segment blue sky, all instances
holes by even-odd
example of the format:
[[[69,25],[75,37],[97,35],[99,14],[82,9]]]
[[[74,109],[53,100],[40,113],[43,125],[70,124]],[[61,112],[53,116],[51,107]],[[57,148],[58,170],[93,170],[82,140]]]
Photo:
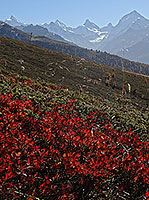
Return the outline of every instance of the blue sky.
[[[49,22],[54,21],[58,19],[68,25],[74,27],[83,24],[86,19],[89,19],[101,27],[109,23],[110,22],[115,25],[122,16],[132,11],[132,10],[136,10],[141,14],[147,18],[149,18],[149,0],[0,0],[0,20],[4,20],[8,18],[13,15],[18,19],[23,22],[28,23],[39,24],[43,22]]]

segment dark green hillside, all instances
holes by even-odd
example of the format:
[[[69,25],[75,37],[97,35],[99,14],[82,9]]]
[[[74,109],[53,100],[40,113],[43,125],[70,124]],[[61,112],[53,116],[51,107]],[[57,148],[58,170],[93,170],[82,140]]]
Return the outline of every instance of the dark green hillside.
[[[124,71],[124,75],[121,70],[108,67],[104,65],[93,62],[89,62],[82,59],[73,57],[57,52],[39,47],[28,43],[22,42],[16,40],[0,37],[0,62],[1,66],[5,66],[8,70],[14,71],[20,74],[28,76],[34,79],[40,79],[44,80],[48,82],[54,83],[60,86],[65,86],[71,89],[81,92],[89,93],[103,98],[115,101],[115,98],[120,97],[122,92],[122,80],[124,76],[124,82],[126,93],[125,98],[129,98],[134,104],[138,104],[138,106],[145,107],[149,100],[148,85],[149,87],[149,78],[146,76],[142,76],[138,74],[125,72]],[[128,82],[131,86],[131,94],[128,93]]]

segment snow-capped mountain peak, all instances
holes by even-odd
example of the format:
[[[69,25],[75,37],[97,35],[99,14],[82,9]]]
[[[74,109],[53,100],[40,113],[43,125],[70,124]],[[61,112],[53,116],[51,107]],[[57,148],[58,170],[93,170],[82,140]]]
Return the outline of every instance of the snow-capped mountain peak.
[[[11,16],[10,19],[7,20],[12,20],[20,22],[13,16]]]
[[[65,24],[58,20],[56,20],[55,23],[56,24],[61,27],[61,28],[66,29],[67,26]]]
[[[55,25],[56,25],[62,29],[67,32],[68,31],[69,32],[73,32],[73,28],[65,25],[65,24],[58,20],[55,21]]]
[[[91,29],[95,29],[99,30],[100,29],[96,24],[92,22],[88,19],[86,19],[85,23],[82,25],[84,26]]]
[[[5,24],[6,23],[12,26],[16,27],[17,26],[22,26],[20,25],[24,26],[27,25],[23,23],[18,20],[17,19],[16,17],[12,16],[11,17],[5,20]]]

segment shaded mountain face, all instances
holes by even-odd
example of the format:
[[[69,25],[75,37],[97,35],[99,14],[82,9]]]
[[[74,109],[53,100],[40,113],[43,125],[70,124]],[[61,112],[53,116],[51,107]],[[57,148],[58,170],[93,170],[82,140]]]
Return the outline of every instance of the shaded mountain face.
[[[23,26],[19,26],[15,27],[27,33],[31,33],[35,35],[42,35],[40,36],[47,35],[49,33],[47,29],[42,27],[38,25],[35,25],[35,26],[32,24],[26,26],[25,27]]]
[[[129,29],[132,28],[136,30],[141,28],[145,28],[143,27],[148,24],[149,21],[142,16],[136,11],[132,11],[132,12],[124,16],[120,19],[118,23],[114,28],[110,36],[110,37],[114,37],[120,35],[124,33]]]
[[[25,41],[29,41],[30,39],[30,35],[23,32],[22,31],[15,28],[3,22],[0,22],[0,36],[7,37],[14,39]]]
[[[23,31],[23,32],[31,34],[32,33],[34,35],[40,36],[44,36],[51,39],[64,42],[68,42],[65,40],[60,36],[56,34],[49,32],[48,29],[38,25],[29,24],[31,25],[23,26],[17,26],[17,28]]]
[[[112,23],[109,23],[108,25],[101,28],[100,31],[103,32],[108,32],[109,33],[113,30],[114,26],[113,27]]]
[[[149,62],[149,36],[149,32],[145,35],[147,36],[140,41],[134,45],[128,48],[127,47],[127,51],[125,51],[125,57],[128,59],[136,60],[138,62],[142,62],[148,64]],[[121,53],[120,51],[119,54]]]
[[[37,40],[39,44],[40,42],[40,46],[43,46],[47,44],[52,41],[53,43],[62,42],[63,45],[63,43],[66,45],[70,44],[71,45],[75,45],[66,41],[61,37],[60,36],[53,33],[49,33],[48,30],[42,27],[37,25],[37,26],[30,25],[23,27],[25,26],[19,26],[20,29],[18,29],[9,25],[4,22],[1,22],[0,20],[0,36],[6,37],[14,39],[28,42],[32,42],[36,43]],[[46,36],[48,37],[45,37]]]
[[[30,25],[21,22],[18,20],[13,16],[12,15],[9,19],[5,20],[5,23],[9,24],[9,25],[14,27],[26,33],[32,34],[31,33],[38,36],[44,36],[54,40],[65,42],[69,42],[65,40],[60,36],[54,33],[49,32],[48,29],[45,28],[39,25],[28,24]]]
[[[75,28],[74,28],[67,26],[63,23],[58,20],[54,21],[56,22],[52,22],[48,24],[46,23],[41,25],[46,28],[51,32],[56,33],[60,35],[65,39],[74,43],[79,46],[87,48],[91,48],[96,49],[96,43],[100,42],[105,36],[106,35],[102,35],[104,34],[100,32],[99,27],[95,24],[91,22],[88,20],[86,20],[84,24]]]
[[[99,46],[99,49],[108,51],[109,52],[118,54],[118,53],[122,48],[126,48],[132,46],[142,40],[145,36],[148,30],[147,30],[149,26],[149,20],[147,19],[146,19],[137,12],[136,11],[132,11],[132,12],[128,14],[121,18],[117,25],[113,28],[109,35],[107,39],[102,46]]]
[[[87,19],[83,25],[87,28],[94,30],[92,29],[99,30],[101,29],[94,23],[89,21],[91,20]]]

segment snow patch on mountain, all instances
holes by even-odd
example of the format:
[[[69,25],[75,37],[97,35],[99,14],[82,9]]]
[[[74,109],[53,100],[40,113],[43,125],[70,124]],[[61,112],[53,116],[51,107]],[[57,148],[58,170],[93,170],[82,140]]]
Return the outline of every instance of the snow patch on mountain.
[[[101,33],[101,31],[100,31],[95,28],[87,28],[88,30],[98,34],[99,36]]]
[[[105,37],[105,35],[101,35],[101,36],[93,40],[90,40],[91,43],[98,43],[102,41]]]

